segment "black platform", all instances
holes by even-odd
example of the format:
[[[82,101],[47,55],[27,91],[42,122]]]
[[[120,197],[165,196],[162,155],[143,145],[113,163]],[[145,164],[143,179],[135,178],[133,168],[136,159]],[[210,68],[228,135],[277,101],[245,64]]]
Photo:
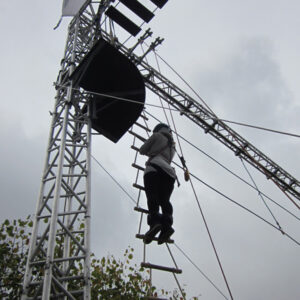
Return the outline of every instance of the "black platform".
[[[75,70],[71,76],[74,81],[74,87],[79,86],[87,91],[95,93],[106,94],[102,95],[91,94],[91,99],[90,104],[92,115],[92,128],[100,133],[115,143],[123,136],[139,117],[143,109],[145,100],[145,86],[143,78],[135,65],[115,48],[103,39],[100,39],[90,52]],[[124,98],[134,101],[135,103],[109,97],[108,95]]]

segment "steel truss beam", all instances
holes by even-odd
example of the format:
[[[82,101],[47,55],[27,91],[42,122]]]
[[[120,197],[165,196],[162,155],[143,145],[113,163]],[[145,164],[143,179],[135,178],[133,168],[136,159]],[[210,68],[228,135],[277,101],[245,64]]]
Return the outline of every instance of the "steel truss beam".
[[[266,175],[267,179],[271,179],[281,190],[286,192],[299,200],[300,200],[300,182],[250,143],[218,118],[212,113],[199,103],[184,92],[158,72],[144,62],[142,62],[141,65],[146,84],[149,89],[167,102],[176,109],[203,129],[205,133],[208,133],[226,146],[238,156]]]
[[[300,182],[259,150],[218,118],[203,106],[180,89],[152,68],[150,70],[142,61],[142,67],[144,67],[143,73],[147,87],[153,92],[158,95],[176,109],[203,129],[205,133],[208,133],[229,148],[237,156],[246,161],[265,175],[266,175],[267,179],[271,179],[281,190],[300,200]]]
[[[263,173],[267,178],[272,180],[281,190],[294,197],[300,200],[300,182],[259,150],[218,118],[216,115],[211,112],[165,77],[158,71],[132,52],[130,48],[128,48],[114,40],[114,44],[122,53],[126,55],[137,65],[145,80],[146,85],[149,89],[160,97],[183,115],[184,115],[203,129],[205,133],[208,133],[218,140],[232,151],[238,156]],[[109,40],[109,36],[102,30],[102,36]]]

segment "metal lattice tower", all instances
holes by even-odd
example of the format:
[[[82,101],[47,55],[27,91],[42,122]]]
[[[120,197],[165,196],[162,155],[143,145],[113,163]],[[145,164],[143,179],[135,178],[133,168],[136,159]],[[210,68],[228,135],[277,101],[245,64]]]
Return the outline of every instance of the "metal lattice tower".
[[[238,156],[249,163],[275,182],[278,187],[292,197],[300,200],[300,183],[288,173],[220,120],[211,112],[175,85],[143,60],[144,56],[137,56],[134,52],[134,47],[128,48],[100,27],[101,16],[107,8],[111,1],[92,1],[88,0],[77,15],[69,25],[67,41],[64,56],[56,85],[57,93],[53,111],[46,157],[38,201],[35,214],[33,230],[26,269],[22,299],[48,299],[52,298],[75,299],[90,299],[90,207],[91,172],[90,168],[91,152],[91,121],[89,109],[82,109],[88,106],[91,94],[87,91],[74,88],[72,80],[69,76],[80,63],[100,37],[109,42],[121,53],[126,56],[137,66],[143,77],[147,88],[159,96],[177,110],[226,146]]]
[[[70,24],[64,56],[56,85],[57,92],[54,108],[51,113],[52,119],[45,163],[36,211],[32,236],[26,269],[22,299],[43,299],[67,297],[63,299],[90,299],[90,194],[91,124],[88,111],[84,114],[81,109],[89,102],[89,94],[72,90],[72,82],[68,77],[93,45],[95,29],[91,21],[97,16],[91,4],[86,4],[79,15]],[[81,288],[74,290],[73,285]]]

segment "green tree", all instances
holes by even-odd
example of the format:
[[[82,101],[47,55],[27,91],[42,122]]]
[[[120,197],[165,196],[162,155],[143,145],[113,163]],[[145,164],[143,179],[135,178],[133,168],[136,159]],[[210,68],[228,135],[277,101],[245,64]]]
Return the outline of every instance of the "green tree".
[[[91,281],[92,285],[91,296],[92,299],[123,300],[146,299],[147,295],[155,295],[159,294],[174,300],[182,299],[177,289],[171,292],[163,290],[159,291],[151,285],[148,272],[142,268],[132,263],[134,249],[129,247],[125,251],[123,259],[116,259],[111,255],[98,260],[93,254],[91,261]],[[31,217],[27,217],[26,220],[14,220],[12,221],[6,220],[1,224],[0,233],[0,299],[4,298],[9,299],[19,299],[21,295],[23,278],[25,270],[32,225]],[[57,253],[62,250],[63,240],[57,240],[58,245],[55,250]],[[82,270],[83,266],[79,265],[73,270],[74,274]],[[38,277],[40,274],[34,274]]]
[[[28,216],[25,221],[21,220],[13,220],[11,223],[9,220],[5,220],[1,225],[0,232],[0,298],[8,297],[10,299],[18,299],[21,294],[22,283],[26,262],[30,237],[30,227],[32,227],[32,222]]]

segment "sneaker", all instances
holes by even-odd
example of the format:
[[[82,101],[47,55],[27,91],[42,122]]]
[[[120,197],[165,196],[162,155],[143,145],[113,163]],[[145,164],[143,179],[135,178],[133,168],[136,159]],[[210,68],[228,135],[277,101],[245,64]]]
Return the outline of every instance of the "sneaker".
[[[151,226],[149,230],[146,233],[144,237],[144,243],[147,244],[151,243],[154,238],[159,231],[161,231],[161,224],[156,224],[152,226]]]
[[[163,228],[158,238],[158,243],[159,245],[164,243],[168,241],[171,236],[175,231],[172,227],[168,227],[164,229]]]

